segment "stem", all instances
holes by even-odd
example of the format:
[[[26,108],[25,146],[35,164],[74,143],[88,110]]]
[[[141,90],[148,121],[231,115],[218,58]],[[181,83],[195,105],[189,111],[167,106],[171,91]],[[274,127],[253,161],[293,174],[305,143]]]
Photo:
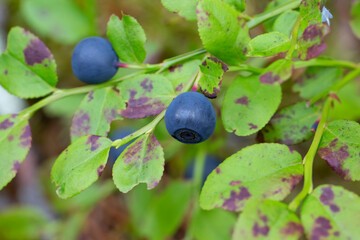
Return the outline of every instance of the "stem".
[[[28,118],[32,116],[36,111],[45,106],[55,101],[68,96],[73,95],[85,93],[98,89],[115,85],[121,81],[131,78],[144,73],[143,71],[138,71],[140,72],[133,73],[125,76],[121,78],[100,84],[93,85],[89,85],[81,87],[70,89],[58,89],[54,91],[51,95],[43,99],[21,112],[20,114]]]
[[[173,65],[174,65],[182,61],[193,57],[199,55],[203,54],[207,52],[204,48],[201,48],[178,56],[164,60],[161,67],[157,72],[158,73],[159,73]]]
[[[333,92],[337,92],[348,83],[358,76],[359,74],[360,76],[360,68],[358,68],[348,73],[342,80],[338,82],[328,89],[325,90],[320,93],[314,97],[310,100],[310,104],[312,104],[326,96],[330,94],[329,93]]]
[[[291,37],[291,46],[286,56],[286,59],[290,59],[291,60],[293,53],[296,47],[298,36],[300,24],[302,19],[300,15],[299,15],[294,26],[292,30]]]
[[[257,15],[247,23],[247,25],[249,28],[253,28],[270,18],[271,18],[288,10],[290,10],[296,8],[300,5],[301,0],[294,0],[290,2],[289,2],[271,10],[272,11],[262,13]]]
[[[356,64],[352,62],[339,60],[325,59],[319,58],[315,58],[307,61],[298,61],[294,62],[294,67],[295,69],[313,66],[317,66],[336,67],[343,67],[352,69],[356,69],[358,67],[357,64]]]
[[[159,122],[161,121],[165,114],[166,110],[164,110],[151,122],[135,132],[121,139],[115,140],[112,144],[111,146],[114,147],[118,148],[123,145],[135,139],[144,134],[146,134],[152,132]]]
[[[304,167],[304,183],[302,191],[297,195],[289,205],[289,210],[296,211],[300,204],[307,195],[312,192],[313,188],[312,176],[313,166],[313,162],[319,146],[327,121],[329,113],[333,99],[327,98],[323,108],[322,115],[312,143],[309,150],[305,156],[303,161]]]
[[[246,64],[240,64],[242,65],[234,66],[229,66],[229,70],[226,72],[239,71],[246,71],[254,73],[262,73],[263,71],[264,70],[260,68],[256,68]]]

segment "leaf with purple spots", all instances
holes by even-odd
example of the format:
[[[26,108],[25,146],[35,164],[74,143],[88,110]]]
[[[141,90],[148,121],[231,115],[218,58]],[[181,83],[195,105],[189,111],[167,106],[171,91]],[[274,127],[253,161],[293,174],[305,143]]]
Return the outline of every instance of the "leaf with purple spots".
[[[354,193],[347,190],[340,186],[328,185],[321,185],[315,189],[313,193],[304,200],[301,210],[301,220],[305,229],[307,239],[319,239],[323,240],[332,239],[357,239],[360,235],[360,231],[358,219],[360,218],[360,197]]]
[[[300,31],[303,32],[308,26],[322,22],[321,16],[322,14],[320,9],[321,1],[323,0],[302,0],[299,7],[299,10],[301,18],[300,27]]]
[[[125,118],[135,119],[144,118],[150,116],[155,116],[162,112],[170,103],[175,96],[176,96],[172,85],[170,81],[163,76],[154,74],[146,74],[124,81],[123,81],[117,85],[120,91],[120,94],[127,103],[126,108],[120,112],[120,115]]]
[[[290,41],[289,37],[282,33],[278,32],[269,32],[271,33],[267,33],[259,35],[252,39],[251,40],[248,45],[249,50],[248,55],[249,56],[257,56],[262,57],[273,56],[280,53],[289,51],[290,45]]]
[[[323,23],[319,23],[311,25],[305,29],[302,36],[298,41],[298,47],[299,45],[298,52],[299,58],[303,60],[309,60],[318,56],[324,51],[326,50],[327,46],[325,42],[324,41],[326,36],[330,33],[330,29],[328,25]]]
[[[16,175],[21,163],[23,162],[27,155],[29,151],[31,146],[32,138],[30,126],[28,120],[16,114],[6,115],[0,116],[0,160],[0,190],[10,182]]]
[[[72,142],[82,136],[90,134],[100,136],[106,136],[110,129],[110,125],[112,121],[122,119],[120,112],[125,109],[125,103],[121,96],[110,87],[107,88],[99,89],[91,92],[84,97],[78,109],[73,117],[71,129],[71,140]]]
[[[151,189],[155,188],[161,179],[164,169],[164,164],[165,162],[163,149],[153,133],[149,133],[142,136],[137,139],[126,148],[115,162],[113,169],[113,179],[115,184],[120,191],[126,193],[140,183],[147,183],[147,189]]]
[[[303,173],[302,156],[297,152],[289,149],[286,145],[276,144],[257,144],[243,149],[228,158],[217,167],[208,177],[202,189],[200,197],[200,206],[207,210],[219,207],[231,211],[238,211],[242,210],[247,202],[252,199],[260,199],[283,200],[302,179]]]
[[[325,129],[319,148],[318,153],[320,157],[324,159],[333,170],[339,175],[346,180],[360,181],[360,126],[357,122],[345,120],[339,120],[329,123]]]
[[[261,132],[265,142],[275,142],[282,143],[287,145],[291,145],[300,143],[307,140],[313,136],[313,132],[311,131],[313,124],[317,121],[320,116],[320,108],[314,105],[307,106],[306,102],[300,102],[298,103],[287,107],[281,110],[275,114],[265,128]]]
[[[198,83],[202,92],[203,92],[206,97],[211,98],[216,98],[218,93],[220,90],[223,77],[223,75],[228,69],[227,65],[218,59],[213,57],[208,57],[200,66],[201,75]]]
[[[9,33],[8,38],[8,44],[6,52],[0,56],[0,84],[9,92],[21,98],[33,98],[43,96],[52,92],[57,83],[56,65],[54,57],[50,51],[40,39],[25,29],[18,27],[13,27]]]
[[[304,232],[304,229],[299,219],[295,213],[288,209],[287,205],[278,201],[268,200],[259,201],[255,200],[248,203],[239,218],[235,226],[233,237],[233,239],[261,239],[265,240],[269,239],[294,240],[300,239]]]
[[[296,79],[294,86],[293,84],[293,89],[295,92],[299,92],[301,97],[305,99],[309,99],[326,90],[333,86],[337,82],[341,79],[342,73],[342,69],[335,67],[309,67],[300,78]]]
[[[199,34],[204,47],[211,54],[228,64],[236,65],[246,60],[247,45],[250,40],[248,27],[245,20],[240,17],[239,12],[229,5],[218,0],[200,0],[196,10]]]
[[[130,16],[123,14],[121,20],[117,15],[112,15],[109,20],[107,26],[107,35],[111,43],[121,62],[130,63],[141,63],[145,60],[146,52],[144,45],[146,41],[146,37],[145,33],[143,29],[136,19]]]
[[[281,86],[279,85],[262,84],[259,80],[259,75],[253,75],[249,77],[240,76],[235,79],[226,92],[222,107],[222,119],[225,129],[229,132],[233,132],[239,136],[246,136],[259,131],[267,124],[276,111],[281,101]]]
[[[59,197],[65,199],[70,198],[87,188],[97,180],[101,175],[107,161],[112,141],[107,138],[93,135],[87,135],[79,138],[60,154],[53,166],[51,172],[51,179],[58,189],[56,191]]]
[[[190,81],[191,81],[195,78],[198,73],[201,62],[201,61],[196,59],[181,64],[169,67],[169,68],[161,73],[164,77],[165,77],[171,82],[176,93],[180,93],[187,90],[186,87],[188,86],[189,82]]]
[[[280,84],[284,82],[289,79],[292,75],[293,67],[293,63],[291,60],[285,59],[279,59],[268,66],[263,72],[260,77],[260,82],[264,84]]]

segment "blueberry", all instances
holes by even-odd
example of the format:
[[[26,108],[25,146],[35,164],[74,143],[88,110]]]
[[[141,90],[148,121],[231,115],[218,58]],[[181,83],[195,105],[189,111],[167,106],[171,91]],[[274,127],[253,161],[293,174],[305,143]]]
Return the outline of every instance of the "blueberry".
[[[97,37],[90,37],[84,39],[78,43],[73,52],[71,61],[73,73],[75,74],[77,78],[83,82],[90,84],[93,84],[105,82],[109,80],[116,74],[117,70],[118,57],[113,48],[110,42],[103,38]]]
[[[205,161],[203,170],[202,175],[202,184],[204,184],[205,180],[206,180],[208,175],[222,162],[215,156],[211,155],[207,155]],[[187,179],[192,179],[194,174],[195,162],[194,160],[191,160],[187,166],[185,170],[185,172],[184,177]]]
[[[113,141],[124,138],[125,137],[133,133],[135,130],[128,128],[120,128],[110,134],[109,138]],[[120,146],[117,150],[114,146],[110,149],[108,161],[113,165],[122,152],[124,151],[127,146],[131,144],[134,140],[122,146]]]
[[[165,123],[169,134],[179,141],[183,143],[193,144],[202,142],[209,138],[214,131],[216,123],[216,116],[214,108],[208,99],[202,94],[195,92],[186,92],[177,96],[170,104],[165,114]]]

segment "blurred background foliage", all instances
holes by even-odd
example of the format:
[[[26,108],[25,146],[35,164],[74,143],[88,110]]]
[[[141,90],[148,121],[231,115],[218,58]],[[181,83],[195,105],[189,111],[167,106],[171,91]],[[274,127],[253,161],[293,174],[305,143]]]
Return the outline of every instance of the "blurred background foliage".
[[[36,114],[31,120],[33,135],[33,147],[15,179],[0,194],[0,239],[184,239],[230,239],[231,230],[236,220],[236,214],[221,210],[203,211],[198,209],[198,192],[194,190],[191,180],[185,180],[183,176],[188,163],[202,151],[214,155],[223,160],[244,147],[256,143],[260,138],[256,134],[246,137],[239,137],[225,131],[220,120],[220,106],[226,89],[234,78],[234,73],[227,74],[223,82],[223,88],[216,100],[212,101],[218,116],[217,128],[211,139],[202,144],[194,145],[181,144],[169,136],[163,122],[157,127],[155,134],[164,148],[166,163],[164,176],[159,186],[154,190],[148,191],[141,185],[125,195],[116,190],[111,180],[111,165],[107,166],[99,182],[71,200],[62,200],[56,196],[54,187],[50,180],[50,170],[54,160],[70,143],[69,132],[71,118],[82,99],[81,95],[66,98],[52,104]],[[6,35],[12,26],[22,26],[40,37],[51,50],[57,62],[60,88],[69,88],[83,85],[73,74],[70,62],[72,51],[77,42],[88,36],[105,36],[107,22],[112,13],[120,16],[123,13],[134,16],[143,27],[147,35],[147,63],[157,63],[163,60],[201,47],[196,22],[187,21],[162,7],[160,0],[20,0],[0,0],[0,52],[6,48]],[[360,50],[360,42],[350,27],[351,7],[356,1],[333,0],[327,3],[327,7],[335,17],[331,22],[331,33],[327,39],[328,48],[322,56],[358,62]],[[331,113],[331,119],[345,119],[360,121],[360,86],[358,81],[354,81],[340,91],[341,104],[337,102]],[[317,158],[314,167],[314,185],[328,183],[340,185],[360,195],[360,190],[356,183],[347,182],[333,172],[322,159]],[[0,88],[0,114],[19,111],[36,100],[24,101],[10,95]],[[295,71],[294,78],[283,85],[283,98],[281,109],[301,100],[299,93],[292,90],[302,76],[305,69]],[[112,130],[127,128],[138,129],[153,119],[151,118],[140,120],[124,120],[113,123]],[[247,1],[246,13],[250,15],[263,12],[270,1],[266,0]],[[253,58],[247,61],[254,66],[265,67],[276,58],[260,59]],[[262,33],[272,27],[272,20],[250,31],[252,37]],[[311,140],[291,147],[297,150],[304,156],[309,147]],[[296,195],[300,188],[300,183],[298,188],[288,197],[287,201]],[[119,75],[126,74],[130,70],[119,70]]]

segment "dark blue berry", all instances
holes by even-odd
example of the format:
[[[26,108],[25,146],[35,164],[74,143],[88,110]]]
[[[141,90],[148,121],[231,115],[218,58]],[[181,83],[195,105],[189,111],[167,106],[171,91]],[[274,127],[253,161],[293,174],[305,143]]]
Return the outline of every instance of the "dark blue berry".
[[[171,103],[165,113],[165,123],[169,134],[179,141],[183,143],[193,144],[202,142],[209,138],[214,131],[216,123],[216,113],[210,101],[202,94],[195,92],[186,92],[177,96]]]
[[[109,157],[108,159],[109,163],[113,165],[122,152],[124,151],[126,147],[130,145],[134,140],[122,146],[121,146],[117,149],[114,147],[111,148],[109,153]],[[135,132],[135,130],[127,128],[122,128],[115,131],[110,134],[109,138],[113,141],[124,138],[125,137]]]
[[[206,180],[208,175],[218,166],[221,162],[218,158],[212,155],[207,155],[205,161],[203,170],[202,175],[202,184],[204,184],[205,180]],[[185,170],[184,178],[185,177],[187,179],[191,179],[194,177],[195,163],[194,159],[190,161]]]
[[[113,48],[111,44],[106,39],[98,37],[90,37],[84,39],[78,43],[73,52],[71,61],[73,73],[75,74],[77,78],[83,82],[90,84],[93,84],[105,82],[109,80],[116,74],[117,70],[118,57]]]

